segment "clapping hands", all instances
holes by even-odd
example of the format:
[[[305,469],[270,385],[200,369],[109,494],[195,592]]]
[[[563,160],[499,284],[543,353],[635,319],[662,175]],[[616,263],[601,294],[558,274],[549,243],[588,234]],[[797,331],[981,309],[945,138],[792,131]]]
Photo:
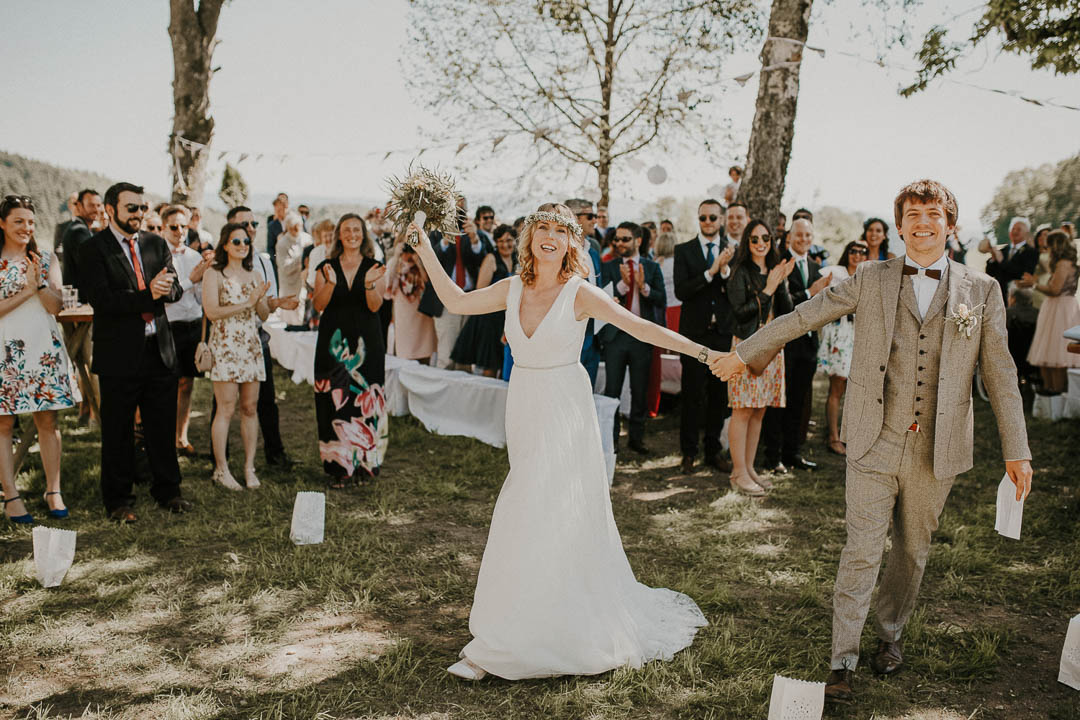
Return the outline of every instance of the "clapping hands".
[[[386,271],[386,266],[382,264],[376,264],[370,268],[365,274],[364,279],[365,289],[373,287],[375,283],[385,275]]]
[[[167,268],[162,268],[156,276],[151,280],[150,287],[152,298],[155,300],[168,295],[172,287],[175,275],[169,272]]]
[[[712,275],[715,275],[730,263],[735,251],[735,246],[729,245],[718,254],[709,270]]]
[[[36,292],[42,283],[42,272],[41,259],[39,255],[29,251],[27,260],[26,279],[27,287]]]

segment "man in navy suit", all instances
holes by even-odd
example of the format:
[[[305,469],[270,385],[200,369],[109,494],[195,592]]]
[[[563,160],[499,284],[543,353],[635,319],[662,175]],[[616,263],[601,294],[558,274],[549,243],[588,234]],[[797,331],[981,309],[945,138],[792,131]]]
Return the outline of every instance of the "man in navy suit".
[[[614,282],[615,299],[634,314],[663,325],[666,306],[665,286],[660,268],[655,261],[642,257],[639,253],[642,238],[642,228],[633,222],[622,222],[615,231],[614,246],[617,257],[602,266],[601,287]],[[620,397],[627,367],[630,373],[631,405],[629,425],[629,447],[639,453],[647,455],[648,451],[643,442],[646,398],[650,367],[653,353],[652,346],[637,339],[608,323],[596,336],[602,342],[606,371],[605,395],[615,398]],[[616,413],[614,427],[614,437],[616,450],[620,429],[620,416]]]
[[[1021,287],[1030,287],[1030,280],[1024,278],[1025,274],[1034,274],[1039,258],[1038,250],[1029,243],[1030,233],[1030,224],[1026,217],[1013,217],[1010,222],[1009,235],[1010,242],[1006,245],[996,246],[985,243],[985,251],[990,253],[991,257],[986,264],[986,273],[997,280],[1002,290],[1003,296],[1007,301],[1009,283],[1015,281]]]
[[[580,360],[589,375],[591,388],[595,387],[601,353],[598,341],[595,337],[594,320],[589,318],[587,324]],[[589,258],[588,267],[591,273],[587,281],[591,284],[603,287],[602,279],[602,263],[599,253],[589,245],[588,240],[584,238],[582,242]]]

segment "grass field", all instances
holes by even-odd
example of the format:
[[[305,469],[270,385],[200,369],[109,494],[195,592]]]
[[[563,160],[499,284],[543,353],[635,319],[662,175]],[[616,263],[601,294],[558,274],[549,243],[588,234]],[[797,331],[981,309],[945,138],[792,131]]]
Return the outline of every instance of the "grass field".
[[[392,418],[389,456],[380,480],[371,487],[327,494],[326,542],[298,548],[287,539],[294,492],[324,487],[318,462],[311,389],[293,385],[279,369],[277,385],[287,448],[300,464],[288,475],[259,466],[263,489],[236,495],[210,484],[210,459],[181,460],[185,495],[196,502],[195,513],[174,517],[157,509],[140,486],[139,524],[120,528],[104,520],[98,488],[99,435],[64,415],[64,496],[74,516],[63,526],[79,530],[76,562],[61,588],[42,589],[33,577],[31,534],[26,529],[0,524],[0,718],[260,718],[766,718],[773,673],[824,680],[829,652],[832,585],[844,537],[842,461],[823,452],[820,386],[808,450],[820,469],[777,477],[777,490],[761,502],[731,494],[724,479],[709,472],[679,475],[677,414],[661,416],[646,429],[656,455],[644,462],[621,454],[611,497],[624,544],[640,581],[681,590],[696,599],[711,623],[675,661],[591,677],[468,684],[444,673],[467,640],[470,602],[492,508],[508,466],[504,451],[467,439],[430,435],[412,418]],[[1080,719],[1080,693],[1055,682],[1068,619],[1080,611],[1080,490],[1077,469],[1080,423],[1029,420],[1036,485],[1025,509],[1023,542],[1007,540],[993,531],[995,490],[1003,468],[989,405],[976,400],[976,467],[956,482],[935,538],[918,609],[905,633],[906,671],[883,681],[862,670],[857,674],[858,703],[826,714],[827,718]],[[44,518],[40,464],[34,454],[17,481],[33,512]],[[193,443],[206,448],[206,416],[193,421]],[[195,408],[208,407],[209,383],[198,382]],[[862,642],[867,653],[875,643],[869,625]]]

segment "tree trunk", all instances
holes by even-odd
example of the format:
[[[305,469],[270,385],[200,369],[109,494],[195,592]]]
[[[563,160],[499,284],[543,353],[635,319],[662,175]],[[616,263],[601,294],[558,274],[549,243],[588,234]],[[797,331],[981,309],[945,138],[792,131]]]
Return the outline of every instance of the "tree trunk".
[[[762,69],[747,158],[746,170],[737,198],[747,205],[751,217],[764,219],[774,229],[777,225],[793,138],[799,87],[799,73],[813,0],[773,0],[769,20],[769,34],[762,51]],[[798,41],[789,43],[785,38]]]
[[[609,207],[611,153],[613,142],[611,135],[611,112],[614,69],[615,31],[617,11],[613,0],[608,0],[608,8],[606,28],[606,35],[604,39],[604,68],[601,80],[601,113],[599,123],[600,138],[599,143],[599,154],[597,168],[600,199],[597,207]]]
[[[170,20],[169,29],[174,61],[173,93],[174,97],[174,115],[172,131],[169,141],[169,151],[172,158],[172,202],[194,205],[201,203],[206,180],[206,172],[214,126],[214,122],[209,112],[209,85],[212,74],[212,55],[217,42],[215,38],[220,13],[224,0],[200,0],[196,11],[193,0],[170,0]],[[183,143],[180,138],[200,144],[192,145]]]

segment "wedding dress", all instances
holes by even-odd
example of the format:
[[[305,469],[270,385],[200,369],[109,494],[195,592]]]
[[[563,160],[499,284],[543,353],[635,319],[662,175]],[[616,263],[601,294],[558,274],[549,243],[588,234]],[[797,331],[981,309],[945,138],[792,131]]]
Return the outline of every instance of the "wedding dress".
[[[521,329],[519,311],[523,282],[514,275],[508,292],[505,331],[515,362],[507,396],[506,433],[510,470],[495,506],[470,618],[471,640],[461,656],[490,673],[510,680],[568,674],[597,674],[622,666],[638,667],[654,658],[667,660],[691,643],[697,629],[708,624],[697,605],[688,596],[671,590],[651,588],[637,582],[626,557],[612,512],[598,421],[588,376],[579,359],[586,322],[574,319],[575,295],[583,280],[575,276],[566,283],[530,339]]]

